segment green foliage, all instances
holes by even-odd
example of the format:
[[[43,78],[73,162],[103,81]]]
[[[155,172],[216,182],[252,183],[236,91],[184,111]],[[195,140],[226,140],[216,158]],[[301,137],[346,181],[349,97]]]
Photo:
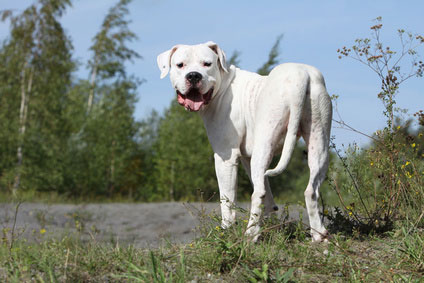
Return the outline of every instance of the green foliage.
[[[128,27],[129,21],[124,18],[129,12],[127,5],[132,1],[130,0],[120,0],[117,4],[110,9],[103,22],[99,33],[94,38],[94,43],[90,49],[94,54],[93,58],[90,60],[89,65],[92,70],[96,70],[98,76],[102,79],[114,78],[116,75],[125,76],[126,74],[124,63],[128,60],[132,61],[134,59],[140,58],[139,54],[126,46],[127,42],[137,39],[137,36]]]
[[[424,204],[423,177],[424,168],[422,143],[424,131],[422,127],[415,129],[411,128],[411,119],[403,124],[396,124],[395,130],[392,137],[394,141],[394,152],[389,152],[383,142],[387,137],[380,136],[382,131],[377,133],[375,140],[368,148],[361,149],[355,145],[348,149],[343,157],[339,155],[341,161],[335,169],[335,176],[331,182],[341,198],[342,210],[336,210],[336,218],[332,219],[336,226],[340,226],[345,222],[348,233],[354,230],[365,233],[376,232],[384,232],[392,229],[399,220],[408,220],[419,226],[423,225],[422,213]],[[396,181],[393,188],[392,184],[393,174]],[[395,170],[391,175],[390,167]]]
[[[157,152],[156,147],[158,136],[158,129],[162,118],[156,111],[152,111],[149,117],[140,122],[136,140],[138,145],[139,155],[138,162],[133,164],[134,170],[138,170],[139,182],[137,189],[133,197],[138,200],[149,201],[153,199],[160,199],[157,192],[156,175],[156,168],[155,163]]]
[[[93,57],[89,63],[91,74],[90,82],[86,81],[81,81],[77,88],[81,90],[87,89],[88,103],[85,110],[87,114],[79,112],[83,115],[78,131],[73,136],[71,147],[74,158],[70,159],[75,169],[69,179],[72,190],[67,192],[75,195],[110,196],[118,194],[127,195],[132,195],[138,188],[141,153],[135,139],[139,126],[133,117],[136,100],[136,91],[140,82],[136,78],[127,76],[124,66],[126,62],[140,57],[137,53],[126,46],[127,42],[136,38],[134,33],[127,28],[128,22],[125,17],[128,13],[127,5],[130,1],[121,0],[110,9],[104,20],[100,31],[94,38],[94,42],[92,47]]]
[[[9,12],[3,12],[3,18],[11,21],[11,35],[2,45],[0,51],[0,97],[1,103],[0,122],[7,127],[2,128],[0,146],[2,154],[0,164],[0,188],[4,191],[14,189],[43,192],[55,192],[73,197],[90,196],[132,195],[138,190],[140,181],[140,165],[143,157],[136,140],[139,125],[133,118],[137,87],[141,83],[138,79],[126,74],[125,63],[141,56],[126,46],[127,42],[136,39],[135,34],[128,29],[128,21],[124,18],[128,13],[127,6],[131,1],[120,0],[107,14],[100,31],[95,37],[92,48],[94,58],[88,63],[91,70],[90,80],[73,80],[77,64],[72,58],[72,44],[59,22],[59,18],[70,4],[69,0],[41,0],[16,16]]]
[[[0,88],[2,100],[2,124],[10,125],[2,134],[10,136],[2,146],[6,145],[7,149],[3,154],[5,162],[0,170],[2,171],[1,185],[10,188],[13,182],[15,187],[31,188],[35,187],[42,190],[51,189],[62,184],[61,176],[64,169],[61,162],[69,123],[62,115],[68,98],[66,94],[71,85],[71,73],[75,68],[75,64],[71,58],[72,45],[59,23],[58,19],[70,1],[41,1],[31,6],[17,16],[7,15],[11,23],[11,36],[3,44],[0,51],[2,63],[2,67],[0,71],[3,84]],[[18,156],[16,161],[16,151]]]
[[[185,111],[174,99],[171,106],[159,124],[157,142],[155,146],[156,155],[154,161],[156,165],[155,178],[154,178],[157,190],[156,198],[168,200],[190,200],[201,199],[208,200],[217,192],[217,184],[215,176],[213,152],[207,138],[203,123],[199,116]]]

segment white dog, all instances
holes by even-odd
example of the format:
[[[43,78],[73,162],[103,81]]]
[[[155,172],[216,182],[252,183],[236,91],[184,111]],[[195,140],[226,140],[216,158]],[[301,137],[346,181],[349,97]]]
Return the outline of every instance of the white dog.
[[[239,69],[232,65],[227,66],[224,52],[213,41],[197,45],[177,45],[157,57],[162,79],[169,73],[171,82],[176,91],[178,102],[188,110],[199,112],[204,122],[209,140],[214,151],[215,165],[220,192],[222,219],[222,227],[227,227],[235,222],[234,204],[236,200],[237,168],[240,159],[253,183],[254,191],[252,195],[250,216],[246,234],[255,242],[260,234],[260,221],[263,215],[278,209],[274,202],[267,177],[279,174],[286,168],[295,147],[297,140],[301,135],[307,144],[310,178],[305,193],[305,198],[313,241],[322,241],[326,239],[327,232],[320,219],[318,207],[319,188],[325,178],[329,160],[329,143],[332,113],[332,106],[322,74],[314,67],[302,64],[288,63],[275,67],[267,77]],[[267,170],[274,155],[282,152],[277,168]]]

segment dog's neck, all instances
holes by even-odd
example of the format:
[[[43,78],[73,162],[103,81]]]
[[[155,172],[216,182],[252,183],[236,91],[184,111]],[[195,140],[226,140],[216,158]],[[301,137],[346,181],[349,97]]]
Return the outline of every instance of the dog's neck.
[[[200,116],[204,117],[207,116],[213,116],[215,111],[214,110],[221,108],[221,112],[225,106],[221,105],[222,103],[221,102],[225,100],[228,102],[226,95],[225,95],[231,86],[236,76],[236,73],[238,69],[234,65],[230,65],[232,66],[228,67],[228,72],[223,72],[225,71],[221,70],[221,74],[222,80],[218,90],[216,94],[214,94],[211,100],[208,105],[204,106],[199,112]],[[210,106],[214,104],[216,104],[216,106],[212,107]]]
[[[225,94],[233,81],[235,77],[236,71],[237,68],[233,65],[231,65],[228,69],[228,73],[226,74],[222,71],[223,72],[222,75],[223,81],[222,79],[221,85],[218,91],[215,96],[216,97],[223,96],[221,95]]]
[[[203,118],[207,118],[208,120],[212,120],[216,110],[220,109],[221,116],[225,112],[235,110],[234,108],[243,107],[242,104],[249,108],[255,104],[258,95],[262,87],[263,83],[262,83],[266,77],[255,73],[240,69],[233,65],[228,68],[228,73],[222,71],[222,81],[218,91],[212,98],[209,104],[198,112]],[[234,96],[237,94],[242,94],[240,95]],[[237,105],[232,105],[234,103]]]

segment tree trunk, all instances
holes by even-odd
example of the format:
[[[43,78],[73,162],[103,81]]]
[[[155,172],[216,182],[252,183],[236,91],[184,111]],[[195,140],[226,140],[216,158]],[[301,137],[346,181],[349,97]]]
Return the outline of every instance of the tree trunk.
[[[19,134],[18,139],[17,158],[17,162],[15,180],[13,188],[14,196],[19,189],[21,180],[21,175],[23,159],[23,143],[26,129],[27,111],[28,113],[29,96],[31,92],[33,79],[33,70],[31,67],[29,70],[29,76],[27,84],[25,81],[25,74],[28,63],[27,62],[24,66],[22,73],[21,88],[21,103],[19,117]]]
[[[89,114],[91,110],[92,105],[94,98],[95,81],[96,81],[98,65],[98,58],[96,55],[94,66],[91,74],[90,85],[91,86],[88,100],[87,107],[87,114]]]

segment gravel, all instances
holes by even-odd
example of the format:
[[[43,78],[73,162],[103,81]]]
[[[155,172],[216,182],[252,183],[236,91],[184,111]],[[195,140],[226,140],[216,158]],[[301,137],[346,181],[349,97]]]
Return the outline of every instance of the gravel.
[[[31,241],[40,241],[44,238],[51,237],[59,239],[66,237],[77,236],[85,241],[92,240],[114,244],[132,244],[137,247],[156,247],[169,241],[173,243],[188,243],[196,237],[196,228],[200,223],[201,215],[212,214],[220,215],[219,203],[192,203],[167,202],[163,203],[129,203],[87,204],[74,205],[66,204],[21,203],[16,216],[15,238],[24,239]],[[16,204],[0,203],[0,224],[3,229],[9,230],[9,237],[14,223]],[[299,206],[290,206],[290,215],[298,219],[299,213],[303,213],[303,220],[307,222],[307,217],[303,209]],[[244,203],[240,207],[248,210],[248,204]]]

